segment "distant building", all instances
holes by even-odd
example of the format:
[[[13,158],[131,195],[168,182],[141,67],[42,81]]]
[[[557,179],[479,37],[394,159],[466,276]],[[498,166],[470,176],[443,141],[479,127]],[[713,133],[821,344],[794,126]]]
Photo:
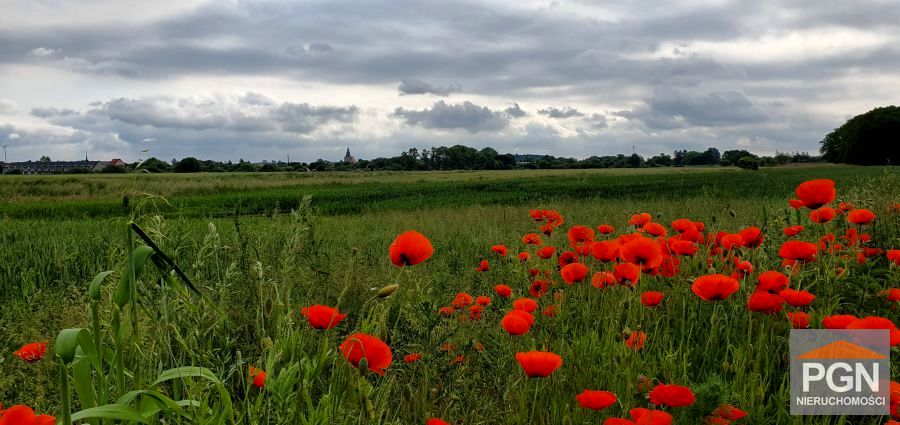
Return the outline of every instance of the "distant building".
[[[72,170],[79,169],[91,172],[97,172],[101,171],[108,166],[113,166],[126,167],[127,165],[123,160],[117,158],[110,161],[91,161],[86,158],[82,161],[32,161],[20,162],[0,163],[0,169],[4,173],[14,170],[18,170],[25,174],[42,174],[65,173],[71,172]]]
[[[352,155],[351,156],[350,148],[348,147],[345,155],[342,161],[343,163],[350,164],[355,164],[357,163],[357,159]]]

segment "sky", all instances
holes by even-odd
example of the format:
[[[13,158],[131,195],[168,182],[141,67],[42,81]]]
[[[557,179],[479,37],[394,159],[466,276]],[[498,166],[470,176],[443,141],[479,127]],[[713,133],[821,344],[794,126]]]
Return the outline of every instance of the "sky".
[[[130,162],[154,156],[165,160],[189,156],[220,160],[340,160],[348,146],[357,158],[393,157],[402,151],[458,144],[507,152],[577,157],[636,152],[645,156],[682,149],[745,149],[762,155],[785,151],[817,152],[821,138],[849,118],[873,108],[898,103],[900,91],[900,0],[678,0],[542,1],[520,0],[473,1],[353,0],[294,1],[110,0],[0,0],[0,144],[7,145],[8,161],[35,160],[44,154],[58,160],[122,158]]]

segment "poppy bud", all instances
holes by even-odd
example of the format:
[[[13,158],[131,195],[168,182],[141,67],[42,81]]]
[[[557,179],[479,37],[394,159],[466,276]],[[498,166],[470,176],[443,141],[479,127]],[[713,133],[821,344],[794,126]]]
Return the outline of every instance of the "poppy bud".
[[[359,360],[357,368],[361,376],[365,376],[368,369],[368,363],[367,358],[363,357]]]
[[[384,298],[388,297],[398,290],[400,286],[399,284],[394,284],[381,288],[378,292],[376,296],[378,298]]]

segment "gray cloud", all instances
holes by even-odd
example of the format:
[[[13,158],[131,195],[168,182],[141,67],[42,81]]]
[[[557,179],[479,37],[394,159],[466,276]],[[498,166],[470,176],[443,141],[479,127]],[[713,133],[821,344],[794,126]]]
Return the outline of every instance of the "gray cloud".
[[[403,79],[398,87],[398,91],[402,95],[432,94],[439,96],[447,96],[451,93],[463,91],[459,84],[452,84],[448,86],[436,86],[417,79]]]
[[[508,107],[504,111],[505,114],[512,118],[521,118],[527,116],[527,112],[522,109],[521,108],[518,103],[514,103],[513,106]]]
[[[402,108],[396,108],[394,115],[403,118],[407,124],[420,126],[425,128],[444,129],[463,129],[472,133],[501,130],[508,125],[508,120],[502,113],[494,111],[486,107],[476,105],[468,101],[455,105],[448,104],[443,101],[437,101],[431,109],[417,110],[406,110]]]
[[[563,108],[551,107],[543,109],[538,110],[538,113],[544,115],[548,116],[549,118],[562,119],[576,117],[583,117],[586,115],[576,109],[567,106]]]
[[[31,115],[36,117],[43,118],[49,118],[69,116],[78,115],[78,112],[74,110],[66,108],[44,107],[37,107],[31,109]]]
[[[645,100],[644,104],[632,110],[619,112],[620,116],[641,121],[648,127],[655,129],[666,129],[681,128],[689,126],[731,126],[758,123],[769,118],[759,105],[755,104],[742,93],[735,91],[717,92],[704,95],[696,95],[675,91],[658,91],[651,97]]]

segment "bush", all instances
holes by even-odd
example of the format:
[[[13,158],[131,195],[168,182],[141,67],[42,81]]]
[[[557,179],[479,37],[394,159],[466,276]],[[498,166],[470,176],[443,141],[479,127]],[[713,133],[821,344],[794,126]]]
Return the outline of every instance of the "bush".
[[[127,173],[128,170],[124,167],[118,166],[107,165],[100,171],[101,173],[110,174],[120,174]]]
[[[737,165],[739,168],[749,170],[758,170],[759,166],[759,162],[756,158],[749,156],[744,156],[739,159]]]

